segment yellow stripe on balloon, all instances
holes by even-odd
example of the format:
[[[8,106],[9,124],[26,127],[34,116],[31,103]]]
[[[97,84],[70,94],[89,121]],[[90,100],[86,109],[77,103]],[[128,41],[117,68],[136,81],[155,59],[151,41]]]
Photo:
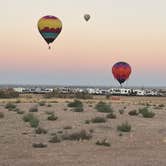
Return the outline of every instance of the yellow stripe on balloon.
[[[57,29],[55,28],[62,28],[62,22],[58,19],[49,19],[41,18],[38,23],[38,26],[39,30],[43,30],[45,27]]]

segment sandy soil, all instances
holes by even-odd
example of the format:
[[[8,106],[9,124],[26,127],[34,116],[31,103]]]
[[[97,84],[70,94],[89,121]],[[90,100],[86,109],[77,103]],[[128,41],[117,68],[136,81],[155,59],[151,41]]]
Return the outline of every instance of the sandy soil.
[[[4,100],[0,100],[0,112],[4,112],[4,118],[0,118],[0,166],[79,166],[154,166],[166,166],[166,98],[148,97],[120,97],[120,100],[107,100],[102,97],[98,97],[92,100],[81,100],[84,104],[84,112],[72,112],[67,106],[67,102],[72,101],[72,99],[55,99],[25,98],[20,98],[21,103],[17,103],[17,107],[26,112],[24,114],[28,112],[30,107],[38,103],[39,100],[44,100],[47,102],[46,106],[38,106],[39,111],[34,113],[40,120],[40,126],[48,130],[48,133],[44,135],[43,134],[39,135],[35,133],[34,128],[30,127],[30,125],[22,120],[23,115],[8,110],[4,108],[5,104],[9,101],[15,102],[18,99]],[[50,143],[47,141],[51,138],[51,134],[60,131],[65,132],[64,126],[73,126],[68,132],[77,131],[83,129],[89,132],[89,130],[94,130],[92,134],[92,139],[85,141],[63,141],[59,143]],[[97,116],[106,116],[106,114],[97,112],[94,108],[95,104],[101,100],[111,104],[117,116],[117,119],[108,119],[106,123],[85,124],[85,120],[89,120]],[[145,106],[148,102],[149,109],[156,113],[155,117],[151,118],[143,118],[141,115],[137,116],[132,116],[128,115],[129,110],[137,109]],[[131,132],[123,133],[123,136],[119,136],[119,131],[117,131],[117,126],[127,120],[132,127]],[[111,147],[99,146],[95,144],[97,140],[106,139],[111,143]],[[48,121],[46,112],[51,111],[58,115],[58,120],[54,121]],[[41,142],[48,145],[46,148],[34,148],[31,144]],[[123,109],[126,107],[124,114],[121,115],[118,110]],[[164,104],[164,108],[154,108],[160,104]],[[47,103],[51,103],[52,107],[47,107]]]

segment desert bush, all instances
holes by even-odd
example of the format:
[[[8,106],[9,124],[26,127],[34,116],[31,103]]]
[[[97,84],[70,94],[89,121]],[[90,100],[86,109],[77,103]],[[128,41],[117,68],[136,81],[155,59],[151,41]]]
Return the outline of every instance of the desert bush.
[[[127,113],[131,116],[136,116],[140,113],[136,110],[132,110]]]
[[[117,130],[123,132],[130,132],[131,130],[131,126],[127,121],[123,123],[122,124],[117,126]]]
[[[0,112],[0,119],[4,118],[4,113],[2,112]]]
[[[54,136],[48,141],[51,143],[60,143],[61,141],[61,139],[56,135],[58,134],[54,134]]]
[[[52,107],[52,105],[50,104],[48,104],[47,107]]]
[[[95,123],[105,123],[106,122],[106,118],[104,117],[96,117],[90,120],[92,121],[90,122]]]
[[[101,101],[97,103],[95,107],[95,109],[99,112],[108,113],[113,111],[110,105],[104,102]]]
[[[64,128],[62,129],[69,130],[67,129],[72,129],[72,126],[64,126]]]
[[[145,108],[139,109],[139,113],[142,114],[143,117],[146,118],[153,118],[155,115],[155,113],[151,111],[149,111],[149,110],[146,106]]]
[[[81,107],[76,107],[72,109],[71,110],[71,111],[76,112],[83,112],[85,110]]]
[[[92,95],[87,92],[79,92],[75,93],[75,96],[73,97],[80,99],[92,99],[93,97],[93,95]]]
[[[111,145],[112,144],[106,141],[108,140],[104,139],[100,141],[99,140],[95,143],[97,144],[95,145],[104,146],[110,147]]]
[[[56,117],[55,114],[50,114],[47,119],[51,121],[54,121],[58,119],[57,115]]]
[[[88,140],[92,138],[92,135],[86,132],[86,130],[83,130],[69,134],[66,134],[62,136],[63,140],[71,140],[75,141],[84,140]]]
[[[37,104],[39,104],[39,106],[45,106],[46,102],[45,101],[41,101]]]
[[[112,113],[107,114],[106,118],[111,119],[116,119],[116,114],[112,112]]]
[[[79,100],[75,100],[72,102],[68,103],[68,107],[83,107],[83,103]]]
[[[32,106],[29,110],[29,112],[38,112],[38,108],[36,104],[35,106]]]
[[[124,114],[124,109],[120,109],[119,112],[120,114]]]
[[[31,113],[29,113],[23,116],[23,120],[26,122],[29,122],[31,127],[35,128],[38,127],[39,123],[39,119],[38,121],[37,117],[36,117]]]
[[[35,148],[46,148],[48,146],[46,144],[40,143],[34,143],[31,145]]]
[[[24,114],[24,111],[21,111],[20,108],[17,112],[17,114]]]
[[[89,120],[85,120],[85,124],[90,124],[91,121]]]
[[[158,107],[161,108],[165,107],[165,105],[163,104],[159,104]]]
[[[5,108],[11,111],[12,110],[16,108],[16,105],[14,103],[8,102],[5,106]]]
[[[35,133],[38,134],[47,134],[47,130],[41,127],[37,127],[39,128],[35,129]]]

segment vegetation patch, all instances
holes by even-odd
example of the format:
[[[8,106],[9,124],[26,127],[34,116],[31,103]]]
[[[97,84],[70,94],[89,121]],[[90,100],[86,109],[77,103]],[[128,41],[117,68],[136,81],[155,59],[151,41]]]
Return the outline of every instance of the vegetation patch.
[[[54,113],[53,113],[49,115],[47,119],[51,121],[54,121],[58,119],[57,115],[56,117]]]
[[[35,106],[32,106],[29,110],[29,112],[38,112],[38,108],[36,104]]]
[[[34,143],[31,145],[35,148],[46,148],[47,146],[47,144],[41,143]]]
[[[107,114],[106,118],[111,119],[116,119],[116,114],[112,112],[112,113]]]
[[[106,122],[106,118],[104,117],[96,117],[90,120],[92,121],[90,122],[95,123],[105,123]]]
[[[68,105],[68,107],[73,107],[82,108],[83,107],[83,103],[79,100],[74,100],[73,102],[69,102]]]
[[[26,122],[29,122],[30,126],[34,128],[37,128],[39,124],[39,122],[38,118],[33,115],[32,113],[29,113],[23,116],[23,120]]]
[[[37,127],[39,128],[35,129],[35,133],[38,134],[47,134],[47,130],[41,127]]]
[[[4,118],[4,113],[2,112],[0,112],[0,119]]]
[[[111,142],[110,144],[106,139],[104,139],[100,141],[99,140],[95,143],[97,144],[95,145],[104,146],[110,147],[111,146]]]
[[[110,105],[102,101],[101,101],[97,103],[95,107],[95,108],[98,112],[109,113],[113,111]]]
[[[122,124],[117,126],[117,130],[123,132],[130,132],[132,127],[131,126],[127,121],[123,123]]]
[[[136,110],[132,110],[127,113],[131,116],[135,116],[139,115],[139,112]]]
[[[139,113],[142,114],[143,117],[146,118],[153,118],[155,115],[155,113],[151,111],[148,111],[150,110],[146,107],[139,109]]]

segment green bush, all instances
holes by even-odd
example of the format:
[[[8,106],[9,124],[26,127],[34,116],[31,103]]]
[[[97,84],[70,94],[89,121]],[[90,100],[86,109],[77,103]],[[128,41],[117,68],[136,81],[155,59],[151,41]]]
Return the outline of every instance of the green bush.
[[[131,130],[131,125],[126,121],[127,122],[120,124],[122,125],[117,126],[117,130],[123,132],[130,132]]]
[[[47,107],[52,107],[52,105],[50,104],[48,104]]]
[[[153,118],[155,115],[155,113],[151,111],[149,111],[149,110],[146,106],[145,108],[139,109],[139,113],[142,114],[143,117],[146,118]]]
[[[109,113],[113,111],[110,105],[104,102],[101,101],[97,103],[95,107],[95,108],[98,112]]]
[[[39,119],[38,121],[37,117],[36,117],[31,113],[29,113],[23,116],[23,120],[26,122],[29,122],[31,127],[35,128],[38,127],[39,123]]]
[[[106,118],[104,117],[96,117],[90,120],[92,121],[90,122],[95,123],[105,123],[106,122]]]
[[[68,107],[83,107],[83,103],[82,102],[78,100],[74,100],[73,102],[68,103]]]
[[[85,124],[90,124],[91,121],[89,120],[85,120]]]

